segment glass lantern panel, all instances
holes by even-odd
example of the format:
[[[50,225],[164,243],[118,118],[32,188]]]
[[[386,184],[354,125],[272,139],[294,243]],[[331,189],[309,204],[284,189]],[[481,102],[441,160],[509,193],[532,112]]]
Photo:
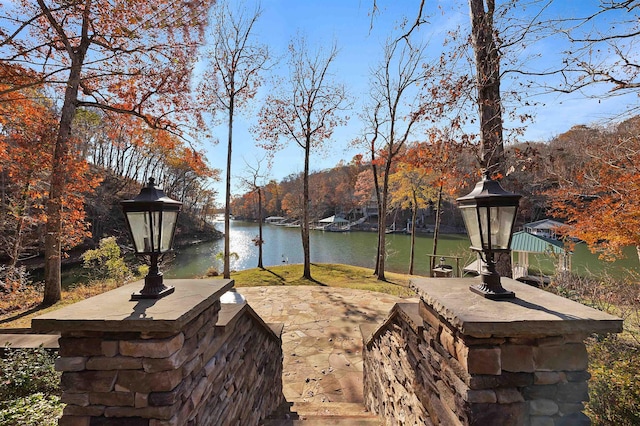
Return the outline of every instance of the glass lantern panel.
[[[153,247],[155,246],[152,241],[152,228],[153,224],[154,218],[150,218],[149,212],[128,212],[127,216],[133,237],[134,247],[137,253],[151,252]],[[156,216],[155,221],[158,221]]]
[[[160,251],[164,253],[165,252],[171,249],[171,245],[173,233],[177,218],[179,212],[175,211],[163,212],[162,229]]]
[[[160,240],[160,222],[161,212],[154,211],[156,212],[149,212],[152,220],[151,229],[153,233],[152,236],[152,247],[154,252],[159,252]]]
[[[509,249],[509,244],[516,213],[516,206],[505,206],[503,207],[496,207],[492,208],[492,243],[494,249],[507,250]],[[494,216],[495,218],[496,225],[494,229]]]
[[[496,250],[505,250],[509,249],[509,241],[512,229],[513,221],[515,217],[515,211],[516,207],[510,206],[505,206],[501,207],[488,207],[479,209],[483,241],[485,246],[482,248]]]
[[[478,207],[479,225],[481,236],[482,246],[480,247],[484,250],[489,249],[492,242],[493,241],[489,238],[493,235],[489,235],[490,229],[493,230],[493,227],[489,228],[494,223],[490,223],[491,219],[491,213],[492,208],[486,207]]]
[[[478,220],[478,216],[475,207],[466,207],[460,209],[462,214],[465,225],[471,241],[471,248],[482,249],[482,242],[480,236],[480,230]]]

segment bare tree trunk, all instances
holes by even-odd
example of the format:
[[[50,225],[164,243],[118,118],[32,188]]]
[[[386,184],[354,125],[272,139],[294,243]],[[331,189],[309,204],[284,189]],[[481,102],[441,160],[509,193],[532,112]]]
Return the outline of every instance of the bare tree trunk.
[[[435,261],[437,253],[437,249],[439,236],[439,231],[441,220],[442,201],[443,185],[444,184],[440,183],[437,202],[436,205],[437,211],[436,209],[436,214],[434,230],[434,237],[433,248],[430,267],[430,271],[434,270],[435,265]]]
[[[386,221],[388,198],[388,182],[391,165],[390,161],[387,161],[383,178],[381,205],[381,210],[379,214],[380,225],[379,230],[379,253],[378,257],[377,280],[386,281],[385,272],[386,248]]]
[[[309,134],[306,141],[305,148],[304,172],[303,177],[303,196],[302,217],[300,226],[301,228],[301,234],[303,249],[304,261],[303,278],[311,280],[310,259],[309,236],[309,162],[311,142]]]
[[[504,155],[502,110],[500,90],[500,53],[496,44],[496,32],[493,21],[495,8],[495,0],[469,0],[472,29],[472,42],[475,56],[476,78],[478,97],[477,101],[479,109],[481,138],[481,167],[485,169],[489,176],[504,174]],[[509,253],[495,253],[496,269],[501,276],[512,277],[511,258]]]
[[[377,244],[376,261],[374,273],[375,277],[379,275],[380,267],[380,263],[379,259],[384,256],[384,251],[383,247],[385,243],[384,240],[385,225],[384,220],[381,219],[382,215],[382,202],[378,200],[378,216],[377,221],[378,227]]]
[[[414,266],[415,242],[416,226],[417,219],[418,205],[416,194],[416,192],[414,189],[413,194],[413,200],[411,225],[411,234],[410,253],[410,257],[409,274],[413,276]]]
[[[89,45],[89,40],[83,37],[79,45],[71,56],[71,65],[62,108],[61,115],[52,161],[51,181],[49,191],[49,195],[46,205],[47,222],[45,228],[45,283],[43,301],[43,305],[47,306],[58,302],[61,298],[61,251],[62,217],[62,200],[66,187],[66,172],[67,158],[70,152],[70,140],[72,124],[76,114],[78,93],[83,62]]]
[[[378,227],[377,240],[377,247],[374,274],[377,277],[379,269],[379,264],[378,260],[380,256],[382,251],[381,246],[381,237],[380,230],[384,229],[383,224],[380,219],[382,211],[382,203],[381,196],[380,185],[377,173],[377,168],[374,164],[375,156],[373,148],[371,152],[372,166],[372,170],[373,176],[377,210],[378,215],[377,218]]]
[[[257,267],[264,270],[263,263],[263,236],[262,221],[263,223],[262,215],[263,217],[262,210],[262,198],[261,189],[259,186],[257,190],[258,192],[258,222],[259,226],[258,245],[258,263]]]
[[[14,241],[11,249],[10,258],[10,262],[8,266],[10,277],[14,274],[20,254],[21,250],[24,227],[24,216],[28,206],[28,192],[30,188],[29,183],[22,189],[21,202],[17,216],[17,220],[14,233]],[[26,180],[29,181],[31,177],[30,173]]]
[[[226,179],[225,200],[224,223],[224,244],[223,277],[226,279],[230,279],[230,219],[231,175],[232,144],[234,104],[234,98],[232,95],[229,100],[228,123],[228,145]]]
[[[481,139],[481,166],[489,171],[490,175],[504,172],[503,123],[500,90],[500,61],[499,52],[495,42],[495,31],[493,23],[493,16],[495,8],[494,0],[469,0],[472,25],[472,42],[475,56],[476,80],[478,95],[477,103],[479,108]]]

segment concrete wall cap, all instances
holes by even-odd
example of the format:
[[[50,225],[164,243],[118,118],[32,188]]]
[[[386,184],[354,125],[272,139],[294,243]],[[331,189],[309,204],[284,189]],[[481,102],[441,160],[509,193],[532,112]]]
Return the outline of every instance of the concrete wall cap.
[[[486,336],[488,333],[495,337],[516,336],[553,336],[585,332],[590,333],[617,333],[622,331],[622,320],[616,317],[545,291],[505,277],[501,278],[503,287],[516,293],[516,298],[503,300],[490,300],[470,291],[469,286],[479,284],[478,278],[415,278],[411,280],[410,287],[415,290],[423,301],[463,334],[471,336]]]
[[[174,286],[176,290],[173,294],[157,300],[149,299],[134,301],[129,300],[130,295],[143,287],[143,281],[132,283],[51,312],[47,313],[32,320],[32,328],[38,332],[47,331],[70,332],[79,330],[86,331],[117,332],[123,331],[132,332],[162,332],[177,333],[190,321],[218,300],[222,294],[233,287],[233,281],[220,279],[182,279],[178,280],[165,280],[165,284]]]

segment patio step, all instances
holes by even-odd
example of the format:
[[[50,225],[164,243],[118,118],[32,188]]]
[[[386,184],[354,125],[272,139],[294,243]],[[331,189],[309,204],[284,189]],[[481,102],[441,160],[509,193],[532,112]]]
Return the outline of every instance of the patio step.
[[[339,403],[333,402],[321,403],[295,402],[293,403],[288,403],[275,413],[263,422],[263,426],[292,426],[296,425],[307,426],[324,426],[337,425],[366,426],[381,425],[382,423],[377,416],[367,411],[361,403]]]

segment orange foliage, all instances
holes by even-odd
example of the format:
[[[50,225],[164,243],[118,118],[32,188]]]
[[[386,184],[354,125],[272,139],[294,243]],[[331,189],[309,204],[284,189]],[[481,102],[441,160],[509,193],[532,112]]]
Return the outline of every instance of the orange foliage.
[[[461,142],[450,139],[442,132],[437,129],[431,129],[429,132],[429,142],[413,143],[399,159],[401,163],[403,163],[413,168],[422,169],[429,175],[428,182],[435,187],[442,185],[444,190],[452,196],[458,193],[461,188],[464,187],[469,177],[461,165],[461,155],[468,147],[464,140]]]
[[[640,248],[640,119],[634,119],[622,124],[613,132],[602,132],[599,138],[591,138],[590,143],[581,146],[586,154],[583,161],[573,162],[570,168],[563,168],[568,172],[559,183],[557,188],[547,191],[551,201],[552,213],[566,219],[569,226],[566,231],[571,235],[585,241],[593,251],[599,251],[602,258],[611,259],[622,256],[622,247],[632,245]]]
[[[0,171],[5,172],[10,182],[15,197],[6,197],[4,206],[16,220],[23,220],[22,229],[46,222],[47,218],[44,211],[44,203],[48,196],[50,175],[52,171],[53,149],[57,128],[57,118],[52,109],[48,100],[32,92],[13,92],[9,95],[14,98],[9,102],[0,102],[0,118],[3,131],[0,135],[3,155],[0,159]],[[92,175],[86,162],[80,158],[74,150],[63,160],[67,167],[67,188],[62,200],[63,245],[69,246],[79,243],[85,237],[90,235],[84,222],[84,195],[99,184],[99,179]]]

